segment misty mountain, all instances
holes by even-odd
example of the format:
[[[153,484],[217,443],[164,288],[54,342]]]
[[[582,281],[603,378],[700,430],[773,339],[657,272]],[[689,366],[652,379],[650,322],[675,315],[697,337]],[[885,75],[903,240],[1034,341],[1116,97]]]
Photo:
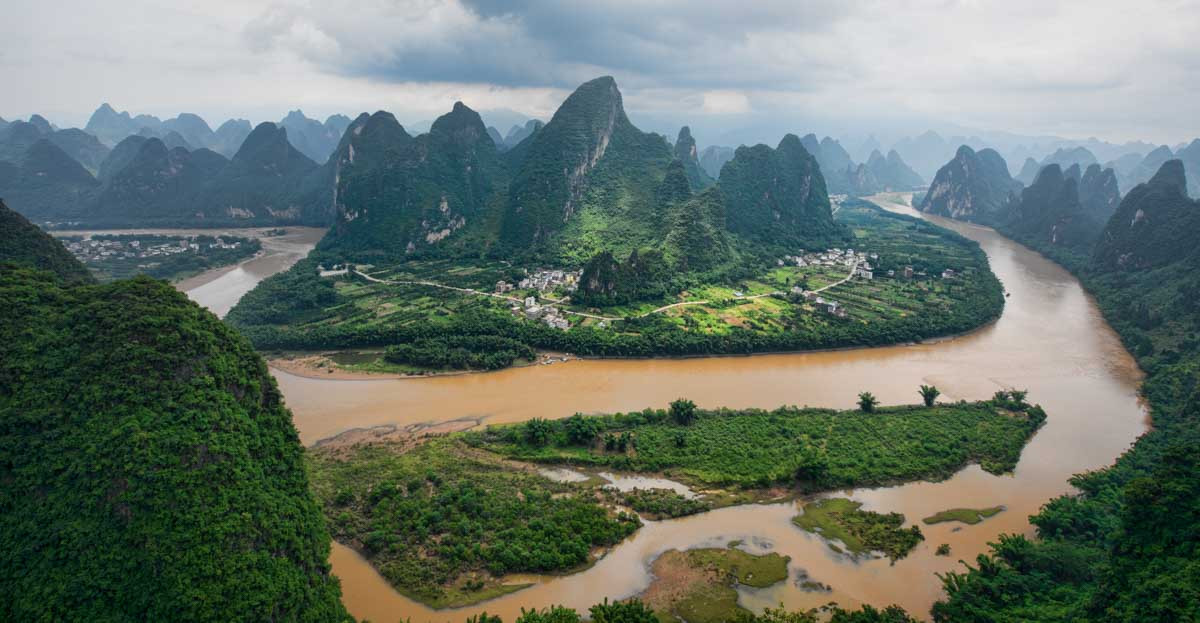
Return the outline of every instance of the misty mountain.
[[[1061,148],[1056,150],[1041,161],[1040,166],[1044,167],[1052,164],[1056,164],[1065,169],[1074,164],[1078,164],[1082,168],[1098,163],[1097,157],[1084,147],[1073,147],[1071,148]]]
[[[695,139],[692,137],[689,126],[683,126],[679,132],[674,147],[675,158],[680,162],[688,180],[692,192],[698,192],[716,183],[700,165],[698,152]]]
[[[1195,233],[1200,230],[1200,202],[1189,198],[1187,191],[1187,179],[1183,162],[1177,159],[1166,161],[1150,180],[1133,188],[1125,197],[1104,230],[1095,250],[1094,261],[1099,268],[1107,270],[1152,268],[1186,257],[1196,257]]]
[[[486,128],[488,135],[499,149],[504,150],[505,148],[502,135],[500,133],[494,126],[488,126]]]
[[[161,128],[162,122],[156,117],[149,115],[141,115],[133,116],[127,111],[116,112],[109,103],[103,103],[91,116],[84,130],[107,144],[114,145],[128,136],[139,134],[141,130],[146,129],[156,132]]]
[[[160,131],[164,137],[171,132],[177,133],[187,146],[204,147],[210,147],[213,143],[213,132],[205,120],[194,114],[188,113],[182,113],[176,117],[163,122]],[[167,143],[170,147],[173,141]]]
[[[225,122],[213,133],[208,147],[214,151],[228,158],[235,154],[252,130],[252,126],[249,121],[242,119],[232,119]]]
[[[1029,186],[1033,183],[1042,167],[1036,160],[1031,157],[1027,157],[1024,162],[1019,173],[1014,177],[1025,186]]]
[[[722,166],[734,157],[735,150],[731,147],[724,146],[710,145],[700,152],[699,159],[700,165],[711,178],[719,178]]]
[[[981,223],[990,223],[995,221],[1001,209],[1023,185],[1010,177],[1006,162],[994,149],[984,149],[977,152],[967,145],[962,145],[958,150],[953,159],[939,169],[918,209],[932,214]]]
[[[351,120],[343,115],[332,115],[323,123],[305,116],[301,110],[297,109],[290,112],[278,125],[288,130],[289,142],[300,152],[316,163],[324,163],[334,151]]]
[[[0,161],[0,194],[11,207],[30,219],[67,219],[83,212],[92,195],[99,186],[95,178],[78,162],[47,138],[38,138],[18,159]]]
[[[533,119],[528,121],[523,125],[513,125],[503,139],[503,145],[505,149],[511,149],[542,128],[545,124],[539,120]]]
[[[1036,249],[1060,249],[1085,257],[1090,253],[1120,201],[1115,174],[1111,169],[1102,169],[1094,163],[1081,175],[1078,164],[1072,164],[1065,172],[1057,162],[1041,168],[1033,183],[1010,201],[996,217],[998,228],[1007,235]]]

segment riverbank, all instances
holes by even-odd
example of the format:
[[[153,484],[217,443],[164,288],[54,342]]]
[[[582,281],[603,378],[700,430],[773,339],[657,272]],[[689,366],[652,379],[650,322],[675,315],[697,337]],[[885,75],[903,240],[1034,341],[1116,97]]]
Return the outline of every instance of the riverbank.
[[[336,356],[347,354],[347,351],[329,351],[316,353],[307,352],[271,354],[267,356],[267,364],[275,369],[300,377],[321,380],[393,380],[456,376],[497,372],[493,370],[434,370],[377,362],[377,369],[365,369],[360,365],[349,367],[337,361]],[[565,353],[551,352],[539,352],[537,360],[516,362],[507,369],[562,363],[581,358]],[[382,361],[383,351],[376,351],[377,359]],[[352,354],[367,354],[356,351],[348,351]]]

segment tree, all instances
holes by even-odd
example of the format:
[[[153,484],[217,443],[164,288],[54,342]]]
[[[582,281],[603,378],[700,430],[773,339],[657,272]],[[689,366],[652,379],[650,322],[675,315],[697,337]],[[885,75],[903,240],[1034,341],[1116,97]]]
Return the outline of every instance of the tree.
[[[867,413],[871,413],[875,411],[875,409],[879,403],[878,399],[870,392],[861,392],[858,396],[858,405],[861,411]]]
[[[610,604],[606,598],[603,604],[596,604],[590,608],[591,620],[595,623],[658,623],[658,617],[638,599],[614,602]]]
[[[696,404],[691,400],[680,398],[670,403],[670,413],[673,420],[678,424],[687,426],[692,423],[696,417]]]
[[[544,418],[534,418],[525,423],[525,435],[528,442],[536,446],[544,446],[549,442],[550,424]]]
[[[824,455],[815,448],[810,447],[801,452],[795,474],[797,481],[812,485],[813,489],[819,488],[825,481],[829,473],[828,462]]]
[[[924,402],[925,406],[932,407],[937,398],[942,393],[935,386],[925,385],[920,385],[919,392]]]
[[[593,441],[599,432],[599,425],[595,418],[586,417],[577,413],[566,420],[566,430],[568,443],[572,445],[590,445]]]
[[[522,614],[516,619],[516,623],[579,623],[582,619],[576,610],[559,606],[552,606],[549,608],[540,610],[526,611],[522,608]]]

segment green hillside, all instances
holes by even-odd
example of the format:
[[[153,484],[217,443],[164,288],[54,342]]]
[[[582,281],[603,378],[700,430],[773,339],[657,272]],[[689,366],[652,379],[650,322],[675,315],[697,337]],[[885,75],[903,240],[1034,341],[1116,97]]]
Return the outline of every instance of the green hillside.
[[[1193,621],[1200,610],[1200,427],[1200,348],[1194,336],[1200,327],[1200,257],[1180,232],[1189,231],[1197,205],[1182,192],[1186,185],[1179,161],[1168,161],[1150,182],[1132,189],[1110,221],[1092,259],[1062,255],[1045,243],[1037,247],[1075,271],[1147,375],[1142,390],[1149,404],[1154,427],[1111,467],[1075,476],[1070,482],[1080,493],[1052,499],[1032,518],[1038,538],[1005,535],[963,573],[950,573],[943,580],[949,597],[933,607],[935,622],[1047,622],[1056,621],[1155,622]]]
[[[245,339],[167,284],[144,277],[102,285],[70,285],[91,280],[55,241],[0,205],[0,261],[30,264],[56,272],[6,264],[0,271],[0,302],[7,316],[0,326],[0,483],[0,620],[22,621],[245,620],[348,621],[329,563],[329,535],[309,490],[298,437],[272,376]]]
[[[8,208],[0,198],[0,265],[31,267],[51,272],[68,283],[89,283],[94,280],[85,267],[76,260],[60,243],[31,223],[24,217]]]

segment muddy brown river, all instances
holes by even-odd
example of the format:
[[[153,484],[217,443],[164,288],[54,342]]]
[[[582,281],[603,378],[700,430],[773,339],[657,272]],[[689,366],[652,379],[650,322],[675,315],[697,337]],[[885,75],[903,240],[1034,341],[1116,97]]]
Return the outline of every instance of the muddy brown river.
[[[946,481],[837,492],[862,502],[868,510],[903,513],[910,523],[947,508],[1005,506],[1007,510],[974,526],[952,523],[921,527],[927,539],[906,558],[891,565],[886,559],[855,561],[833,552],[823,540],[792,525],[796,504],[739,506],[674,520],[650,522],[588,570],[566,577],[530,576],[512,579],[536,583],[530,588],[473,607],[435,611],[397,594],[353,549],[334,543],[333,570],[341,578],[345,604],[354,616],[382,623],[403,620],[461,622],[469,614],[484,610],[512,622],[523,608],[561,604],[582,610],[599,601],[636,595],[650,583],[649,563],[664,550],[715,545],[741,538],[752,551],[775,551],[791,557],[789,580],[766,589],[741,591],[740,603],[753,610],[782,603],[791,608],[808,608],[835,601],[845,606],[897,604],[922,617],[943,592],[935,573],[961,568],[957,560],[971,560],[1001,533],[1033,533],[1026,518],[1050,498],[1068,491],[1071,474],[1108,465],[1147,428],[1147,416],[1137,394],[1141,373],[1077,280],[1053,263],[986,228],[933,218],[929,219],[980,242],[1010,297],[1000,320],[969,335],[922,344],[834,352],[683,359],[627,360],[582,360],[481,374],[401,380],[320,380],[274,371],[306,445],[351,428],[447,420],[480,415],[489,423],[659,407],[678,397],[688,397],[705,407],[774,407],[785,404],[851,408],[859,391],[871,391],[885,404],[918,402],[917,386],[930,383],[942,389],[942,401],[984,399],[1000,388],[1027,388],[1030,400],[1044,405],[1050,418],[1025,449],[1013,475],[993,476],[972,465]],[[219,296],[203,286],[188,293],[198,299],[235,302],[245,282],[231,279],[228,294]],[[802,570],[810,579],[832,586],[832,593],[806,592],[797,584]],[[892,195],[873,199],[889,210],[915,214]],[[934,556],[935,547],[945,542],[953,549],[950,557]]]

